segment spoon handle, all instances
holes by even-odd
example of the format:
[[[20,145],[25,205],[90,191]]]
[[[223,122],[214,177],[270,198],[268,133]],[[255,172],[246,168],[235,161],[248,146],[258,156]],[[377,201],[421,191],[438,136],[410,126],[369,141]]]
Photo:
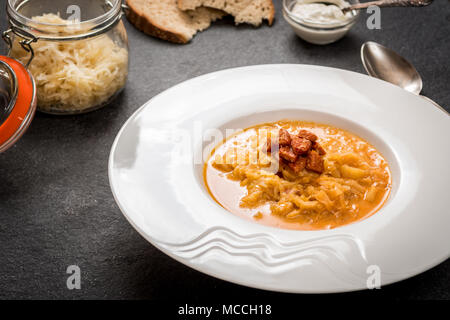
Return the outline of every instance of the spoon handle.
[[[352,10],[358,10],[368,8],[369,6],[388,7],[419,7],[426,6],[432,3],[434,0],[380,0],[376,1],[372,1],[363,3],[358,3],[341,9],[345,13]]]

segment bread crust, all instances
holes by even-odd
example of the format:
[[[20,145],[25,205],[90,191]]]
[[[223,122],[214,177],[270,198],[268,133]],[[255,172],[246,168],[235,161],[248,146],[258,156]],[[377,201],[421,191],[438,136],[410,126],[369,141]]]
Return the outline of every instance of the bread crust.
[[[186,37],[179,33],[165,29],[161,26],[154,22],[151,18],[144,14],[141,10],[137,9],[132,0],[127,0],[127,4],[129,8],[126,15],[128,20],[138,29],[147,34],[155,37],[175,43],[183,44],[188,43],[191,39]]]
[[[275,7],[273,3],[273,0],[269,0],[270,2],[270,12],[268,20],[267,18],[268,24],[270,27],[273,23],[275,18]],[[180,8],[185,8],[185,5],[184,0],[177,0],[177,3]],[[196,9],[194,8],[189,8],[192,9]]]
[[[268,22],[269,26],[273,26],[272,25],[274,21],[275,15],[275,8],[273,2],[273,0],[271,0],[270,3],[271,10],[270,12],[270,16]]]

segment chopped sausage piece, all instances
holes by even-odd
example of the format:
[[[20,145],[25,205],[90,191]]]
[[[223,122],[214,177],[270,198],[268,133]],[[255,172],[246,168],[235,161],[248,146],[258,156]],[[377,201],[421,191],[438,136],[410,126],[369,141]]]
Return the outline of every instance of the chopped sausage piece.
[[[308,154],[306,168],[310,170],[318,173],[322,173],[324,170],[324,166],[322,157],[321,157],[317,151],[313,150],[311,150]]]
[[[286,130],[281,128],[279,131],[278,139],[279,147],[282,146],[290,146],[291,142],[291,137],[290,133]],[[275,141],[272,141],[272,137],[269,135],[267,138],[267,152],[271,152],[272,147],[272,143],[275,143]]]
[[[326,154],[326,153],[325,149],[319,144],[320,143],[314,142],[312,148],[312,149],[316,150],[319,154],[320,155],[322,156]]]
[[[279,131],[279,142],[280,146],[282,146],[287,145],[287,146],[291,144],[291,138],[290,133],[286,130],[281,128]]]
[[[311,141],[307,139],[300,137],[294,137],[291,142],[292,148],[295,153],[299,155],[306,154],[310,149],[312,145]]]
[[[306,166],[307,159],[304,157],[299,157],[296,161],[292,163],[293,162],[288,163],[288,166],[296,173],[298,173],[303,170]]]
[[[297,158],[297,154],[295,154],[291,148],[287,146],[281,146],[279,150],[279,154],[280,158],[282,158],[290,162],[295,162]]]
[[[315,142],[318,138],[315,134],[309,131],[305,130],[300,130],[298,134],[298,137],[301,137],[310,140],[311,142]]]

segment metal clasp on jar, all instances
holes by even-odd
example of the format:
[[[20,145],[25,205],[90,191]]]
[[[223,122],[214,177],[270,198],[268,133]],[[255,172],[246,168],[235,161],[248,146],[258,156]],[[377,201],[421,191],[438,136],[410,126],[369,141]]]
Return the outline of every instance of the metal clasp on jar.
[[[2,37],[8,46],[8,57],[10,54],[12,49],[13,43],[12,36],[11,38],[11,33],[15,33],[14,34],[19,37],[23,39],[18,42],[21,46],[26,52],[30,53],[30,57],[25,66],[27,69],[34,57],[34,51],[31,45],[31,43],[38,41],[40,39],[33,35],[15,26],[11,26],[10,28],[2,33]]]

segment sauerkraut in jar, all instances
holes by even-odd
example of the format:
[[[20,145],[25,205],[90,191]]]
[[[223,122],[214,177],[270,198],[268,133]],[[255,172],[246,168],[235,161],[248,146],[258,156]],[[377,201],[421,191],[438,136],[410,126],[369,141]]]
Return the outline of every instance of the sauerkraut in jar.
[[[10,56],[24,63],[34,77],[37,89],[38,109],[43,112],[55,114],[73,114],[89,112],[109,104],[125,86],[128,73],[128,44],[126,31],[121,20],[122,9],[120,0],[76,0],[51,1],[47,0],[8,0],[8,11],[11,27],[7,34],[11,44]]]

